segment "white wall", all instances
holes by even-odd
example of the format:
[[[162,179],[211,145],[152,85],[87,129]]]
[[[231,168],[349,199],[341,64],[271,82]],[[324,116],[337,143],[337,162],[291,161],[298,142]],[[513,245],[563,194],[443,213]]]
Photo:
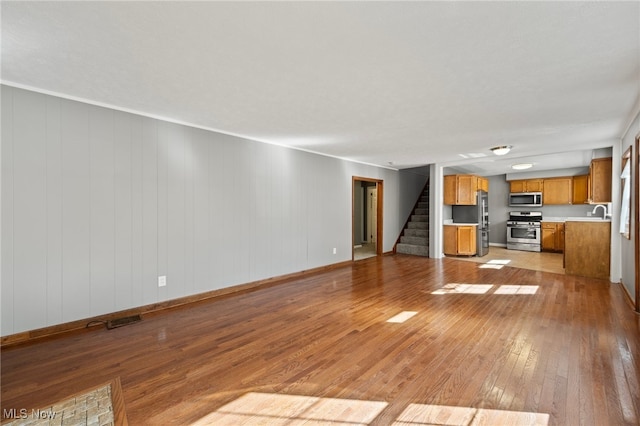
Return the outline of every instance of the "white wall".
[[[2,242],[1,331],[3,336],[25,331],[344,261],[351,259],[351,215],[352,175],[384,180],[384,251],[390,251],[427,178],[426,174],[388,170],[257,142],[10,87],[2,86]],[[157,287],[158,275],[167,275],[167,287]]]
[[[635,264],[638,260],[639,253],[635,253],[634,243],[635,231],[635,213],[640,202],[635,198],[635,191],[632,190],[631,211],[631,221],[630,225],[631,239],[622,238],[620,243],[621,247],[621,280],[628,292],[634,299],[638,297],[635,293]],[[637,154],[635,151],[635,138],[640,132],[640,114],[638,114],[623,139],[621,145],[621,153],[623,153],[631,146],[633,146],[632,159],[634,161],[633,165],[634,169],[639,166],[635,161]],[[619,232],[618,226],[611,232]],[[614,175],[614,179],[619,180],[619,176]]]

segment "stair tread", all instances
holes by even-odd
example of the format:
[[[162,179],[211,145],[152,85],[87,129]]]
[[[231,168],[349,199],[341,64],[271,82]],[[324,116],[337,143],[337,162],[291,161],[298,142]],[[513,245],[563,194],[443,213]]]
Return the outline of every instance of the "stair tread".
[[[396,247],[396,253],[415,255],[421,256],[428,257],[429,250],[428,246],[420,246],[409,244],[399,243]]]
[[[428,238],[423,237],[411,236],[402,236],[401,239],[401,243],[404,243],[416,245],[420,245],[424,246],[428,245]]]

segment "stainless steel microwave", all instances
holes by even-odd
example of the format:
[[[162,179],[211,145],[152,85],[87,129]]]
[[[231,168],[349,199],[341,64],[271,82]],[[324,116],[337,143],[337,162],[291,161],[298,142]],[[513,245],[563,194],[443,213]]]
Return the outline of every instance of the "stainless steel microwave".
[[[514,207],[542,207],[542,192],[530,192],[528,193],[509,193],[509,206]]]

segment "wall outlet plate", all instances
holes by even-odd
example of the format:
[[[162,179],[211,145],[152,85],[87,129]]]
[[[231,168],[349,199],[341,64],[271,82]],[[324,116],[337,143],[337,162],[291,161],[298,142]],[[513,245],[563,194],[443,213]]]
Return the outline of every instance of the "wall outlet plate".
[[[162,287],[166,286],[167,282],[166,280],[166,276],[159,276],[158,279],[158,287]]]

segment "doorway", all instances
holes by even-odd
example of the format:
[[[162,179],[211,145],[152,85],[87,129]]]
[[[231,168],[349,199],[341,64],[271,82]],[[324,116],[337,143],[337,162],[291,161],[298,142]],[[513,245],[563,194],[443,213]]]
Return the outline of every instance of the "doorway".
[[[635,200],[634,211],[634,228],[635,272],[635,284],[634,307],[636,312],[640,314],[640,260],[638,259],[640,252],[640,134],[638,134],[635,139],[635,164],[633,164],[633,158],[631,165],[634,170],[633,185],[633,199]]]
[[[382,229],[383,181],[381,180],[359,177],[352,177],[352,260],[359,260],[383,254],[382,235]]]

